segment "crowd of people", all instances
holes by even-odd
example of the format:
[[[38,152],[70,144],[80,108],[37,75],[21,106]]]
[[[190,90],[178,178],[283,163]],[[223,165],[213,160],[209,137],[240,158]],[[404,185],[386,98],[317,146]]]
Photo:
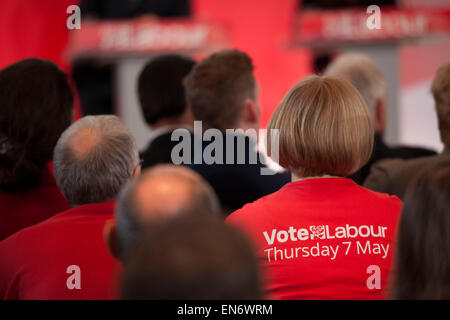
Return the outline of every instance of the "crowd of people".
[[[163,55],[150,60],[141,72],[136,88],[143,116],[152,131],[146,150],[139,150],[129,129],[114,115],[87,115],[76,120],[71,80],[53,62],[36,58],[25,59],[0,70],[0,299],[450,299],[450,156],[450,62],[444,63],[436,73],[431,89],[445,150],[440,154],[422,148],[403,146],[390,147],[382,141],[386,123],[386,82],[371,58],[359,53],[344,53],[330,63],[323,75],[310,75],[290,88],[272,115],[267,128],[267,150],[260,150],[258,139],[248,133],[260,128],[259,88],[251,58],[240,50],[223,50],[198,61],[180,55]],[[185,164],[173,164],[181,129],[193,143],[181,156],[192,160]],[[283,170],[276,172],[266,167],[265,155],[275,156]],[[197,161],[196,155],[211,154],[215,161]],[[202,132],[196,132],[194,123],[202,123]],[[263,167],[271,173],[261,175]]]

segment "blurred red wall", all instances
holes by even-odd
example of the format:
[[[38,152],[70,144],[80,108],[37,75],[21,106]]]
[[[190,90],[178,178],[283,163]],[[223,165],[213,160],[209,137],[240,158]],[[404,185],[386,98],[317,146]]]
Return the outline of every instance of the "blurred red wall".
[[[261,88],[261,100],[262,112],[261,125],[265,126],[273,111],[289,88],[303,77],[311,72],[310,67],[310,54],[305,50],[287,48],[288,38],[296,11],[297,0],[192,0],[195,15],[200,18],[221,23],[229,28],[233,47],[247,52],[252,58],[256,68],[256,75]]]
[[[310,55],[304,50],[287,48],[288,37],[295,12],[297,0],[192,0],[194,16],[200,18],[224,24],[229,28],[233,47],[247,52],[252,58],[256,67],[256,73],[261,89],[262,125],[265,126],[271,114],[289,87],[310,72],[309,67]],[[20,59],[34,56],[52,60],[59,64],[64,70],[68,71],[68,63],[62,56],[68,40],[68,31],[66,27],[66,20],[68,16],[66,10],[69,5],[79,3],[78,0],[16,0],[12,1],[0,1],[0,69]]]

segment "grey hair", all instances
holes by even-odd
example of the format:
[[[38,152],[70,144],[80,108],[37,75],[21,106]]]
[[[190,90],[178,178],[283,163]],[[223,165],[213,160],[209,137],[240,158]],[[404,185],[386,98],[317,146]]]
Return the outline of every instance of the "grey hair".
[[[367,104],[370,115],[373,117],[377,100],[384,98],[386,91],[386,82],[384,77],[371,58],[365,54],[359,53],[346,53],[337,57],[327,68],[324,75],[334,76],[349,81],[359,92]]]
[[[121,187],[133,176],[135,168],[139,165],[139,154],[134,138],[118,117],[110,115],[102,115],[100,116],[86,116],[74,123],[63,132],[56,145],[54,152],[54,171],[56,183],[66,198],[72,206],[115,200]],[[95,137],[95,141],[86,152],[79,152],[79,147],[71,140],[84,131]]]
[[[186,206],[178,208],[177,212],[171,212],[176,216],[193,214],[198,215],[205,214],[220,217],[221,207],[218,199],[212,187],[200,176],[192,171],[192,177],[183,174],[185,170],[192,170],[186,168],[172,165],[159,165],[147,170],[138,178],[128,182],[122,189],[119,195],[115,215],[117,235],[117,247],[119,256],[123,259],[130,250],[137,244],[140,237],[140,231],[145,224],[139,218],[141,215],[136,197],[136,191],[140,183],[151,177],[162,175],[170,175],[187,181],[191,186],[191,194],[189,198],[189,202]],[[154,212],[164,217],[164,212]]]

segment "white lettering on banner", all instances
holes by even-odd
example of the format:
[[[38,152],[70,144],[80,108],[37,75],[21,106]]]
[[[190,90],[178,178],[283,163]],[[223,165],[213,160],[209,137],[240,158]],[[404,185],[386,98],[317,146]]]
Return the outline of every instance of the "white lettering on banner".
[[[384,260],[388,256],[390,245],[382,241],[386,236],[387,227],[383,226],[366,225],[354,226],[347,224],[344,226],[339,226],[332,228],[327,225],[320,225],[298,228],[291,226],[286,230],[273,229],[270,231],[263,231],[263,235],[265,240],[269,246],[274,246],[264,250],[269,262],[287,259],[315,257],[328,257],[332,260],[336,259],[339,252],[346,256],[350,254],[365,255],[380,255]],[[286,247],[291,242],[300,242],[308,240],[318,240],[314,245],[310,246]],[[332,240],[334,239],[347,239],[352,241],[343,241],[339,244],[327,245],[318,241],[320,240]],[[362,240],[354,238],[370,238],[370,240]],[[381,242],[376,242],[376,238],[380,238]],[[276,244],[282,244],[282,248],[276,246]],[[339,250],[341,244],[342,250]]]

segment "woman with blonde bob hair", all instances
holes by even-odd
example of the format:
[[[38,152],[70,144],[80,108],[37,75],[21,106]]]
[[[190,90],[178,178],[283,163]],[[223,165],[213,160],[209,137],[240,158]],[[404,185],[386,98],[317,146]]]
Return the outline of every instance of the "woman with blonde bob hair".
[[[385,297],[385,289],[391,264],[392,244],[402,202],[395,197],[374,192],[360,186],[344,176],[352,174],[367,162],[371,155],[373,144],[373,132],[372,123],[364,101],[355,88],[348,82],[332,77],[309,76],[290,89],[272,116],[268,126],[268,134],[278,133],[278,141],[268,140],[268,152],[272,154],[278,148],[279,164],[292,173],[292,181],[276,192],[245,206],[231,215],[226,221],[243,229],[253,241],[261,264],[267,297],[281,299],[381,299]]]

